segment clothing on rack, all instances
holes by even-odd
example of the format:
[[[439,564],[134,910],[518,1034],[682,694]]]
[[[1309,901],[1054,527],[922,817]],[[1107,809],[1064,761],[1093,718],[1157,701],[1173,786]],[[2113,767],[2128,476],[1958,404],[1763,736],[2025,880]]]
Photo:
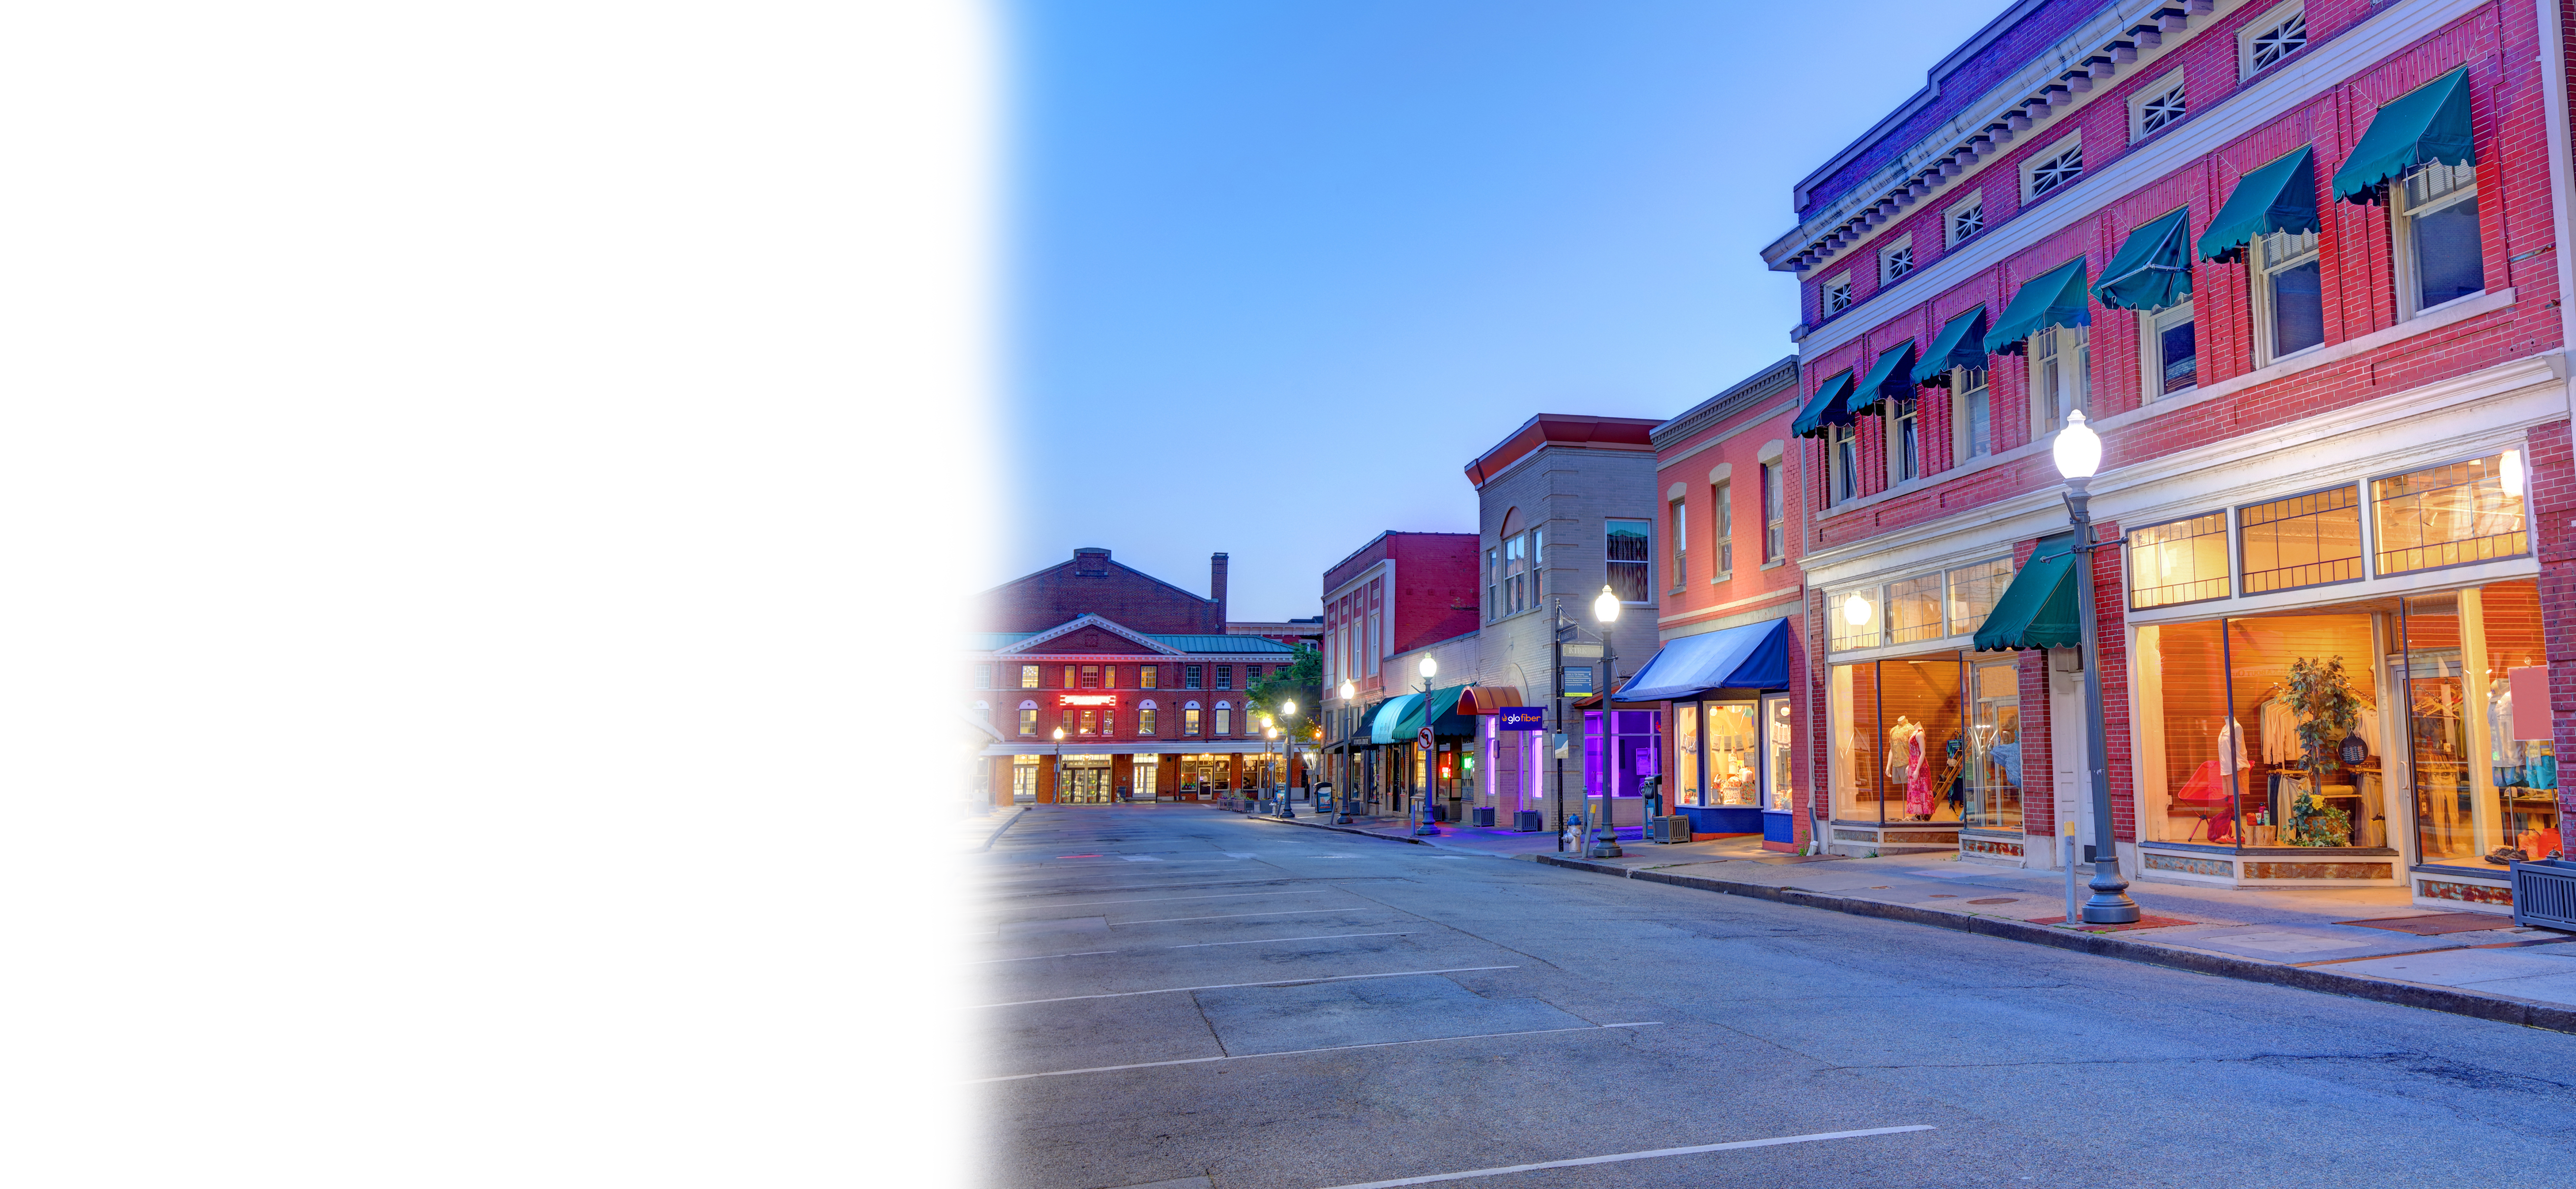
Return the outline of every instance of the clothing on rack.
[[[2232,775],[2250,768],[2251,764],[2245,752],[2243,731],[2240,724],[2231,718],[2222,726],[2217,739],[2217,761],[2222,775]]]
[[[2258,708],[2258,727],[2261,737],[2261,754],[2265,763],[2276,765],[2299,763],[2304,759],[2297,732],[2298,717],[2285,695],[2276,695],[2263,701]]]

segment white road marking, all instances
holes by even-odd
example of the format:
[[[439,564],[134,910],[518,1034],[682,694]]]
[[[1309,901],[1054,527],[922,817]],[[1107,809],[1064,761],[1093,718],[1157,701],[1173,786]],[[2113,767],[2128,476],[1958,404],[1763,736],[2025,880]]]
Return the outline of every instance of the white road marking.
[[[1244,914],[1226,914],[1188,918],[1162,918],[1128,922],[1112,922],[1109,926],[1113,928],[1150,923],[1165,923],[1268,916],[1273,915],[1315,915],[1361,911],[1367,908],[1384,908],[1384,905],[1369,905],[1360,907],[1324,910],[1286,910],[1282,911]]]
[[[1381,1042],[1262,1053],[1218,1056],[1046,1072],[976,1079],[967,1084],[975,1084],[1191,1064],[1253,1059],[1274,1056],[1297,1055],[1378,1047],[1392,1047],[1463,1040],[1591,1031],[1637,1025],[1586,1025],[1581,1027],[1534,1030],[1393,1042]]]
[[[969,964],[986,964],[1002,962],[1011,962],[1075,956],[1090,956],[1111,953],[1116,951],[1086,951],[1074,953],[980,960],[977,960]]]
[[[1193,943],[1167,947],[1168,948],[1199,948],[1203,947],[1317,939],[1413,935],[1405,932],[1384,932],[1334,935],[1310,935],[1298,937],[1275,939],[1262,939],[1213,943]]]
[[[978,1006],[993,1007],[1031,1005],[1115,997],[1128,997],[1152,994],[1190,992],[1198,990],[1287,985],[1365,979],[1508,969],[1517,969],[1518,965],[1506,965],[1339,976],[1314,976],[1233,984],[1221,984],[1128,992],[1070,996],[1027,1001],[1016,1001]]]
[[[1720,1151],[1932,1130],[1930,1125],[1901,1126],[1803,1135],[1643,1151],[1475,1170],[1330,1187],[1334,1189],[1385,1189],[1537,1170],[1601,1164]]]
[[[1149,855],[1123,855],[1119,857],[1125,861],[1134,862],[1161,862],[1165,860]]]
[[[1147,898],[1091,902],[1075,902],[1025,905],[1028,908],[1047,908],[1131,903],[1172,902],[1205,899],[1274,897],[1305,894],[1322,894],[1324,890],[1320,889],[1315,891],[1247,893],[1241,894],[1216,894],[1197,896]]]

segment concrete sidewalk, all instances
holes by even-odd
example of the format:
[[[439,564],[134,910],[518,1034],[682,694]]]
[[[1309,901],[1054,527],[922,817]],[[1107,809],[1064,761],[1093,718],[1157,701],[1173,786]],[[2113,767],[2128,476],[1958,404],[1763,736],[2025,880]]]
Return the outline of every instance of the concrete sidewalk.
[[[1592,872],[1914,922],[2241,979],[2292,986],[2576,1033],[2576,947],[2570,934],[2515,926],[2509,916],[2424,909],[2411,905],[2402,889],[2320,890],[2232,890],[2134,882],[2128,892],[2147,916],[2138,926],[2066,926],[2063,872],[2031,872],[1921,855],[1839,860],[1812,866],[1671,855],[1672,848],[1647,847],[1609,861],[1533,854],[1536,861]],[[2090,867],[2078,869],[2078,900],[2089,894]]]

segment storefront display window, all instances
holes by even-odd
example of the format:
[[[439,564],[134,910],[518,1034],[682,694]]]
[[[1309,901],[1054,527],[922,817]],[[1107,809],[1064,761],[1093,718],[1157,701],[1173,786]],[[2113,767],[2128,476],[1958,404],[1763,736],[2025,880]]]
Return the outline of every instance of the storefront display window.
[[[1985,619],[2012,579],[2014,571],[2011,559],[2006,557],[1949,570],[1947,576],[1950,632],[1962,635],[1972,634],[1983,626]]]
[[[2403,676],[2408,740],[2412,747],[2417,826],[2423,863],[2502,870],[2518,859],[2541,858],[2565,849],[2556,810],[2556,768],[2550,730],[2536,582],[2509,582],[2448,594],[2404,599],[2404,651],[2394,665]]]
[[[1785,697],[1771,697],[1764,700],[1769,774],[1767,809],[1786,812],[1794,806],[1793,756],[1794,752],[1794,723],[1790,701]]]
[[[2226,597],[2229,591],[2225,512],[2213,513],[2141,528],[2128,533],[2130,609],[2140,610]]]
[[[2529,551],[2525,520],[2522,457],[2517,450],[2373,481],[2374,531],[2378,573],[2382,576],[2521,555]]]
[[[1754,703],[1708,703],[1706,708],[1706,805],[1756,807],[1760,804],[1760,775]]]
[[[2229,707],[2223,621],[2140,626],[2135,653],[2139,819],[2142,841],[2236,845],[2242,748],[2221,746],[2243,738]]]
[[[2239,508],[2244,593],[2248,595],[2363,579],[2359,492],[2356,484]]]
[[[1941,638],[1944,634],[1942,573],[1935,573],[1891,584],[1886,587],[1886,602],[1891,638],[1890,643],[1901,644]]]
[[[2022,789],[2024,784],[2019,703],[2019,663],[2017,658],[1973,663],[1970,678],[1974,701],[1965,741],[1964,774],[1967,786],[1961,820],[1964,827],[2019,831],[2022,823]]]
[[[1967,794],[1963,777],[1966,756],[1965,713],[1961,698],[1967,664],[1960,653],[1946,652],[1934,656],[1833,666],[1829,678],[1829,719],[1833,742],[1830,754],[1834,817],[1848,822],[1959,822]]]
[[[1676,805],[1702,806],[1700,767],[1700,706],[1690,703],[1677,703],[1672,707],[1676,756],[1673,793]]]

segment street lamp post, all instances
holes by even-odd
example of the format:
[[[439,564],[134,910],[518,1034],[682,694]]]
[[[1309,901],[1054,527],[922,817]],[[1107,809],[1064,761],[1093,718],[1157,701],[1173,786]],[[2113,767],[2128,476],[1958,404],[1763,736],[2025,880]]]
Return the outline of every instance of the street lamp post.
[[[1289,770],[1294,743],[1292,730],[1283,725],[1296,712],[1296,704],[1292,699],[1281,702],[1279,716],[1271,730],[1271,737],[1279,739],[1281,764],[1278,773],[1277,795],[1280,804],[1279,817],[1295,818],[1290,792]]]
[[[1350,770],[1353,763],[1349,734],[1346,728],[1340,745],[1343,759],[1340,785],[1335,788],[1335,823],[1345,825],[1353,824],[1353,817],[1349,811],[1351,786],[1356,783]],[[1355,700],[1357,691],[1354,683],[1346,678],[1339,688],[1341,699],[1346,703],[1345,714],[1349,712],[1349,704]]]
[[[2053,447],[2055,465],[2067,482],[2066,502],[2075,533],[2078,614],[2087,720],[2088,757],[2096,840],[2092,894],[2079,913],[2085,924],[2131,924],[2141,920],[2141,908],[2125,893],[2129,883],[2120,877],[2107,771],[2107,742],[2092,572],[2093,530],[2089,514],[2088,482],[2098,471],[2102,449],[2099,435],[2088,427],[2081,411],[2070,411]]]
[[[1412,833],[1418,836],[1431,836],[1440,834],[1432,818],[1433,752],[1417,739],[1416,745],[1422,777],[1423,792],[1419,823]],[[1427,653],[1419,660],[1418,671],[1422,681],[1423,708],[1425,713],[1423,730],[1430,731],[1431,723],[1428,711],[1431,682],[1437,671],[1437,661]]]
[[[1592,606],[1595,619],[1600,626],[1604,658],[1604,678],[1601,691],[1604,720],[1603,745],[1611,750],[1601,767],[1603,775],[1602,804],[1592,843],[1585,854],[1591,858],[1621,857],[1624,853],[1618,843],[1612,806],[1616,780],[1615,712],[1613,705],[1616,684],[1615,653],[1610,630],[1620,615],[1620,602],[1611,587],[1606,584]]]
[[[1061,760],[1061,747],[1065,734],[1061,725],[1052,731],[1055,763],[1055,790],[1057,794],[1054,802],[1062,805],[1065,782],[1065,775]]]

